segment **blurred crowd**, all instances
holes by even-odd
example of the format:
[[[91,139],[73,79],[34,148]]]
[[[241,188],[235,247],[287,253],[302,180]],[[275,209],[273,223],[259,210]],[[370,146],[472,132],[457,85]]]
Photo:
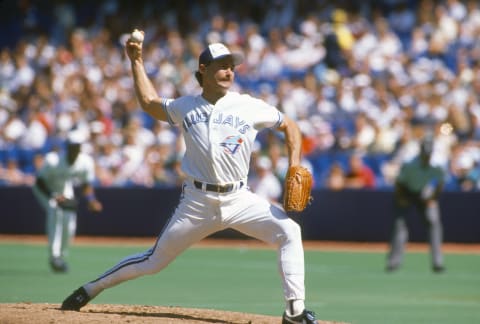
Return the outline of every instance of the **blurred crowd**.
[[[134,27],[145,31],[144,58],[147,71],[159,93],[166,98],[201,92],[194,76],[198,56],[207,43],[222,42],[245,55],[245,63],[237,67],[235,90],[261,97],[298,122],[303,134],[304,164],[313,171],[316,188],[339,190],[346,188],[390,188],[402,162],[409,160],[419,152],[419,140],[429,132],[435,136],[433,162],[448,171],[447,190],[480,190],[480,6],[477,1],[444,0],[322,1],[301,0],[187,1],[148,1],[90,0],[74,2],[21,0],[16,2],[0,2],[0,15],[3,35],[0,41],[0,183],[6,185],[30,185],[46,151],[61,148],[68,134],[77,133],[85,139],[84,149],[95,157],[97,164],[97,186],[177,186],[183,181],[179,163],[183,152],[183,140],[177,130],[166,123],[154,121],[141,110],[134,95],[130,65],[122,47]],[[287,167],[280,135],[272,130],[259,133],[256,153],[252,163],[252,183],[258,183],[264,168],[282,181]]]

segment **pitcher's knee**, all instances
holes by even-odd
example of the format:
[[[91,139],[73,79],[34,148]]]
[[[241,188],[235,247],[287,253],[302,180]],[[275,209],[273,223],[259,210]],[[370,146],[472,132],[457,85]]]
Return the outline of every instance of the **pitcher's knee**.
[[[292,221],[290,222],[289,222],[288,226],[283,227],[283,232],[277,236],[277,241],[280,245],[289,242],[301,241],[301,230],[300,226],[296,223]]]

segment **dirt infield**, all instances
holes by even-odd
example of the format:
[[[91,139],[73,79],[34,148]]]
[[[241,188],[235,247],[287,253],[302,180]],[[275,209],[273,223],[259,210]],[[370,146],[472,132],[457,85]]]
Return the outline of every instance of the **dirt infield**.
[[[326,241],[304,241],[304,250],[331,251],[343,251],[374,252],[385,253],[388,249],[388,244],[381,242],[348,242]],[[111,245],[115,246],[122,245],[151,245],[155,243],[156,237],[99,237],[79,236],[75,238],[74,244],[79,245]],[[222,248],[227,247],[250,248],[272,249],[273,247],[254,239],[206,239],[194,245],[194,247],[215,247]],[[4,242],[34,244],[47,244],[46,236],[42,235],[16,235],[0,234],[0,243]],[[443,251],[447,253],[455,253],[480,254],[480,244],[468,243],[444,243],[442,247]],[[424,252],[429,250],[429,246],[425,243],[408,243],[407,247],[407,251],[418,252]]]
[[[160,323],[183,324],[192,323],[196,324],[209,323],[248,324],[265,324],[280,323],[282,318],[271,316],[203,309],[172,307],[146,306],[132,305],[104,305],[94,304],[85,306],[81,312],[61,311],[58,304],[48,304],[19,303],[15,304],[0,304],[0,324],[58,324],[62,323],[77,324],[82,324],[86,323],[93,324],[116,323],[114,324],[130,323]],[[319,321],[319,324],[347,324],[347,323],[324,321]]]

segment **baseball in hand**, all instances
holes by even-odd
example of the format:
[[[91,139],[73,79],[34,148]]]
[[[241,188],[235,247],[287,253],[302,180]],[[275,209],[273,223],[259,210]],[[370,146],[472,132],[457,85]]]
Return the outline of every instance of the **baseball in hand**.
[[[142,43],[144,39],[144,36],[142,32],[141,32],[137,29],[136,29],[132,32],[131,36],[131,40],[138,43]]]

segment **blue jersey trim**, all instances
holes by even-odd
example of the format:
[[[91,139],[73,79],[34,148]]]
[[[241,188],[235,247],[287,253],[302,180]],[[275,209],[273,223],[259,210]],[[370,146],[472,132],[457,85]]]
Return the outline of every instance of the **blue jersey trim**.
[[[168,123],[172,126],[176,125],[175,124],[171,118],[169,112],[167,108],[167,99],[163,98],[162,101],[162,108],[166,114]]]
[[[284,119],[283,116],[284,115],[280,112],[278,112],[278,119],[277,123],[271,128],[278,128],[282,123]]]

